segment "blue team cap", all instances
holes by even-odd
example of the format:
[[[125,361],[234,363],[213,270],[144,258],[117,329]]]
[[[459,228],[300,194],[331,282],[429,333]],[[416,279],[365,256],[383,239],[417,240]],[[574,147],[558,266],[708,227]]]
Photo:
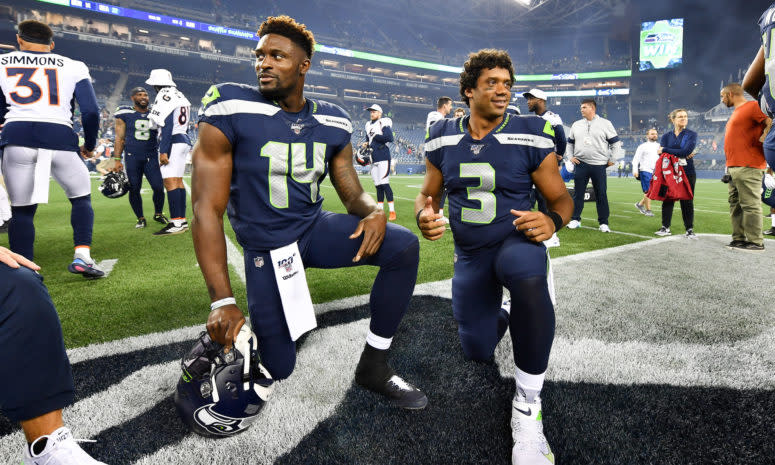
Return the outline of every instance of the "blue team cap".
[[[138,93],[143,92],[148,93],[146,89],[138,86],[138,87],[133,88],[130,93],[130,96],[133,96]]]

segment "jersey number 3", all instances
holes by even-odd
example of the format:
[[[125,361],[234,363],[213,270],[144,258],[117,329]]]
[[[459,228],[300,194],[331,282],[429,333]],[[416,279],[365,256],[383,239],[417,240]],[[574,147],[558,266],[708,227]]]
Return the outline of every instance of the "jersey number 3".
[[[19,105],[27,105],[37,102],[44,95],[40,85],[31,79],[40,68],[6,68],[7,77],[20,76],[15,87],[18,89],[9,94],[12,100]],[[57,70],[52,68],[43,70],[47,80],[48,94],[49,105],[59,105]],[[21,92],[21,88],[27,89]]]
[[[294,143],[290,144],[273,141],[269,141],[260,149],[260,156],[269,158],[269,197],[271,205],[276,208],[283,209],[289,207],[288,185],[289,163],[290,157],[290,175],[295,182],[310,184],[310,201],[315,202],[318,197],[318,181],[324,171],[326,144],[313,142],[313,168],[307,168],[306,143]]]
[[[468,199],[477,201],[481,204],[479,209],[463,207],[461,210],[461,222],[481,224],[490,224],[496,215],[496,198],[493,192],[495,188],[495,169],[488,163],[460,163],[460,178],[478,178],[480,183],[476,186],[467,188]]]

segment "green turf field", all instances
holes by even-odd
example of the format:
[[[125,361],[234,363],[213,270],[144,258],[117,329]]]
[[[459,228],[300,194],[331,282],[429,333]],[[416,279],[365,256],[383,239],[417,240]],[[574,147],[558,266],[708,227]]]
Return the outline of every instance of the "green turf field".
[[[151,220],[145,230],[134,230],[135,220],[126,197],[114,200],[103,197],[97,191],[98,181],[93,177],[93,202],[95,213],[95,224],[92,254],[96,260],[118,259],[108,279],[90,281],[69,273],[66,268],[72,257],[72,232],[69,221],[70,206],[61,189],[52,181],[50,204],[39,206],[36,217],[35,261],[42,267],[42,273],[61,317],[67,348],[75,347],[206,322],[209,300],[194,254],[190,233],[168,237],[153,237],[151,233],[162,227]],[[632,178],[609,178],[608,191],[611,213],[610,221],[611,235],[597,232],[596,210],[593,202],[586,202],[581,229],[560,231],[562,246],[551,250],[551,256],[556,257],[631,243],[651,238],[660,225],[660,202],[654,202],[655,217],[650,218],[640,214],[632,204],[640,198],[640,184]],[[356,267],[342,270],[308,270],[308,280],[314,302],[318,303],[368,293],[377,270],[373,267]],[[698,180],[695,205],[695,232],[730,234],[726,185],[716,180]],[[452,277],[452,236],[450,231],[437,242],[421,241],[421,256],[418,283],[437,281]],[[423,179],[418,176],[396,176],[391,179],[398,215],[398,223],[417,233],[413,212],[413,202]],[[327,210],[345,212],[330,182],[326,179],[321,189]],[[244,285],[236,273],[232,273],[232,283],[239,305],[246,309]],[[672,228],[675,235],[684,233],[679,209],[676,205]],[[143,194],[146,217],[152,214],[151,191],[147,187]],[[374,195],[373,185],[369,177],[360,177],[365,188]],[[7,235],[1,235],[0,245],[7,246]],[[230,229],[227,234],[234,240]]]

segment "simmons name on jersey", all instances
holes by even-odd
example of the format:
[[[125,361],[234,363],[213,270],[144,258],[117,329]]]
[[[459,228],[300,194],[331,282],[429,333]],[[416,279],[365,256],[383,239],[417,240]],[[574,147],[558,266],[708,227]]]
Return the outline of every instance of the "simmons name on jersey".
[[[302,111],[295,113],[285,112],[274,102],[265,98],[255,86],[226,83],[211,87],[203,99],[199,121],[215,126],[228,138],[233,150],[233,169],[228,214],[238,240],[243,247],[252,250],[268,250],[289,244],[301,236],[321,210],[323,199],[319,192],[319,186],[328,172],[328,164],[332,156],[344,149],[350,143],[352,124],[346,112],[336,105],[308,98]]]
[[[468,117],[443,121],[432,126],[425,143],[426,156],[431,163],[442,172],[445,187],[448,192],[450,214],[449,218],[456,244],[464,250],[470,251],[500,243],[508,234],[520,234],[513,225],[514,217],[509,210],[530,210],[532,205],[530,195],[532,184],[531,174],[554,149],[554,133],[550,122],[536,116],[516,117],[505,113],[503,122],[480,140],[474,139],[467,131]]]

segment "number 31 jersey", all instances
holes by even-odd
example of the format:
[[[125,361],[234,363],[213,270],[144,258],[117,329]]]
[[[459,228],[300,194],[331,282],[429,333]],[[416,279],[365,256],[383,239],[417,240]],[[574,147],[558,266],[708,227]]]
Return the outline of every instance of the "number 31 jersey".
[[[140,112],[129,106],[119,106],[114,114],[116,119],[120,119],[124,122],[126,127],[125,138],[125,152],[134,155],[156,155],[158,147],[158,129],[151,129],[151,123],[149,119],[149,112]]]
[[[202,100],[199,121],[215,126],[226,136],[232,147],[233,164],[228,212],[231,224],[242,247],[249,250],[264,251],[289,244],[297,240],[312,224],[321,210],[323,198],[319,191],[319,185],[326,176],[330,159],[350,144],[352,125],[348,114],[338,106],[322,101],[307,99],[305,106],[299,113],[285,112],[274,102],[265,98],[255,86],[227,83],[211,87]]]
[[[429,162],[441,171],[449,203],[449,218],[456,245],[466,252],[493,246],[501,242],[510,234],[515,233],[513,222],[516,218],[510,213],[511,209],[529,211],[532,206],[530,195],[533,183],[531,174],[554,149],[553,131],[550,122],[536,116],[513,116],[507,113],[502,123],[480,140],[474,139],[467,131],[469,117],[441,120],[430,128],[425,144],[425,152]]]
[[[84,127],[87,148],[93,148],[98,126],[98,110],[89,72],[85,64],[58,54],[26,51],[16,51],[0,56],[0,85],[2,92],[0,99],[0,121],[4,116],[3,145],[19,145],[37,148],[68,150],[78,150],[78,137],[72,129],[74,99],[81,107],[82,113],[95,113]]]

